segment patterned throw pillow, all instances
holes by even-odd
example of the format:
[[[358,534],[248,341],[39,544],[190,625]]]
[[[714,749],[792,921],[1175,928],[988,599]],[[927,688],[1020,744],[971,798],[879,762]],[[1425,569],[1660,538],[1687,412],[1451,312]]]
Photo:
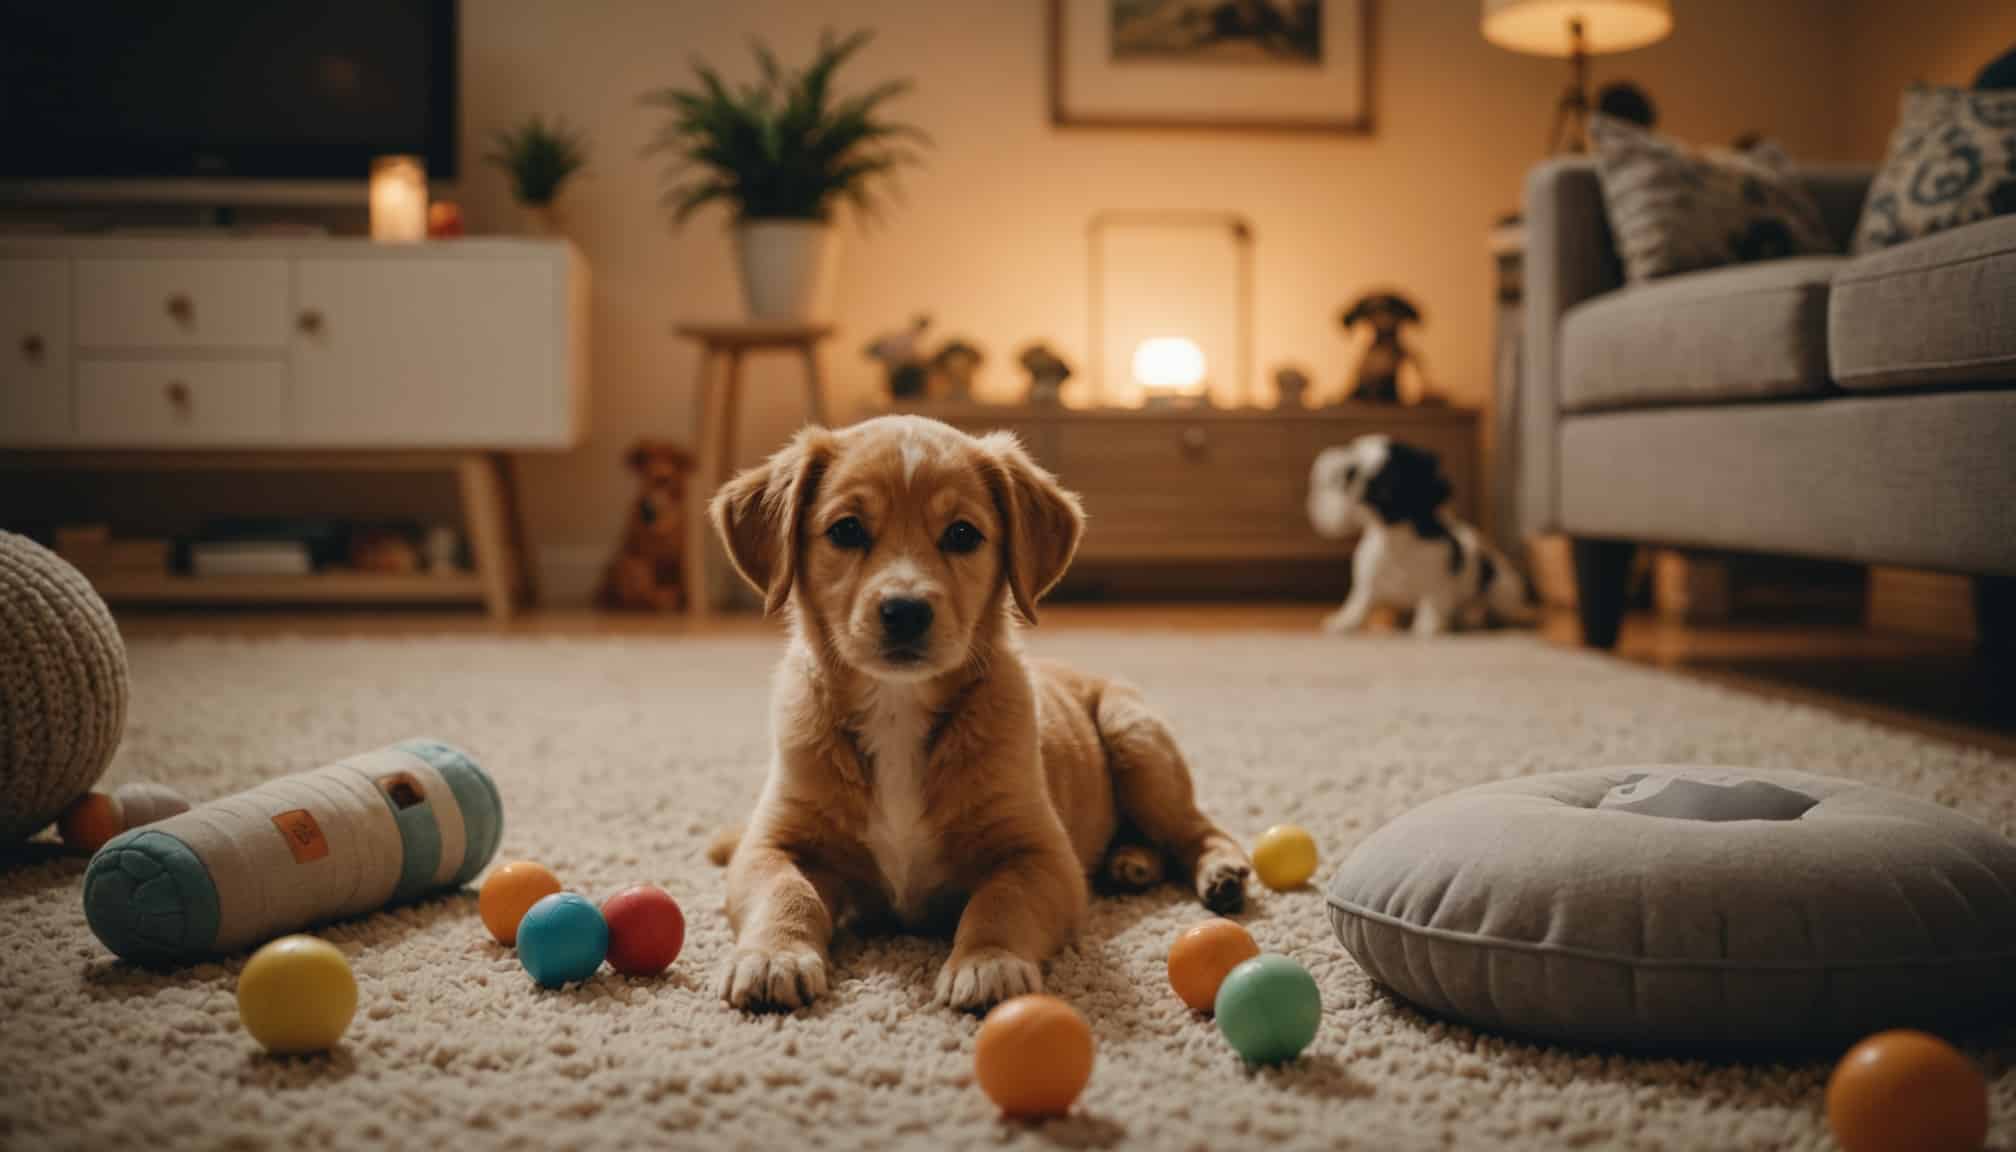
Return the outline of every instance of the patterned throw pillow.
[[[1902,101],[1899,122],[1891,137],[1886,162],[1874,180],[1857,227],[1853,248],[1858,255],[1994,216],[2016,212],[2016,90],[1982,91],[1921,87],[1907,91]]]
[[[1734,263],[1836,251],[1816,203],[1798,183],[1776,148],[1756,148],[1740,153],[1717,151],[1697,153],[1671,140],[1615,118],[1595,116],[1589,126],[1602,190],[1616,245],[1629,279],[1636,281]]]

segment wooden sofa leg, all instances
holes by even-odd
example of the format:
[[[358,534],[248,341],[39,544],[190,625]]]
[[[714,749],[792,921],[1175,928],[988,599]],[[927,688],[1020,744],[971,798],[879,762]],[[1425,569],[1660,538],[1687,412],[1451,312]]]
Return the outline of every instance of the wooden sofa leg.
[[[1973,580],[1976,615],[1976,633],[1979,649],[1989,660],[1999,663],[2016,664],[2016,575],[1980,575]]]
[[[1615,648],[1626,608],[1635,545],[1627,541],[1576,538],[1572,541],[1578,611],[1585,646],[1602,649]]]

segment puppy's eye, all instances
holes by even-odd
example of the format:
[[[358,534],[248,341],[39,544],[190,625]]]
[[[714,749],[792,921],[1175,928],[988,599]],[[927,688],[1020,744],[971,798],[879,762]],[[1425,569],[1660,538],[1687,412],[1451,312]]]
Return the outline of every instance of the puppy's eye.
[[[828,528],[825,534],[828,540],[837,548],[845,550],[865,550],[871,545],[871,539],[865,527],[858,517],[848,516],[836,522]]]
[[[977,550],[984,542],[984,538],[978,529],[968,521],[958,520],[949,525],[941,536],[939,546],[943,552],[958,555],[969,554]]]
[[[1347,487],[1356,481],[1358,474],[1358,468],[1356,464],[1350,464],[1345,468],[1343,476],[1343,482]]]

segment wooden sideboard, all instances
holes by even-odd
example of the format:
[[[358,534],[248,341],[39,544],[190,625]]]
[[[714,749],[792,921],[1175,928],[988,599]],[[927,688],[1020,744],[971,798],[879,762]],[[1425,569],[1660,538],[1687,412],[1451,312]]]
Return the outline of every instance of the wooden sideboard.
[[[1310,528],[1305,511],[1308,473],[1317,453],[1363,434],[1384,433],[1437,453],[1454,489],[1451,510],[1474,520],[1480,484],[1478,412],[1466,408],[1347,405],[1315,409],[1075,409],[940,403],[903,406],[898,410],[931,416],[972,432],[1012,430],[1038,460],[1085,500],[1089,528],[1065,592],[1172,590],[1186,594],[1299,591],[1326,594],[1344,586],[1352,542],[1322,539]]]
[[[567,451],[586,436],[588,270],[576,249],[559,240],[471,239],[401,246],[348,238],[217,235],[0,237],[0,484],[58,472],[149,471],[448,471],[458,476],[474,571],[419,577],[333,571],[281,578],[159,576],[101,581],[101,592],[117,602],[466,602],[506,616],[530,584],[525,542],[516,522],[509,452]]]

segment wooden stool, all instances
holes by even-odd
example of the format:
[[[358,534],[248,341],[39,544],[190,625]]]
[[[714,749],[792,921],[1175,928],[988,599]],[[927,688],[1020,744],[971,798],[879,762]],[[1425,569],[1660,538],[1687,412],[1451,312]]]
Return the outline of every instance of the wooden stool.
[[[804,369],[808,423],[824,424],[826,420],[817,350],[820,342],[832,335],[832,326],[786,322],[681,324],[677,334],[702,345],[696,393],[698,458],[685,557],[688,613],[693,617],[704,617],[711,608],[706,561],[712,550],[707,505],[717,490],[731,475],[743,359],[749,354],[768,351],[798,353]],[[725,377],[712,371],[716,359],[726,359]]]

